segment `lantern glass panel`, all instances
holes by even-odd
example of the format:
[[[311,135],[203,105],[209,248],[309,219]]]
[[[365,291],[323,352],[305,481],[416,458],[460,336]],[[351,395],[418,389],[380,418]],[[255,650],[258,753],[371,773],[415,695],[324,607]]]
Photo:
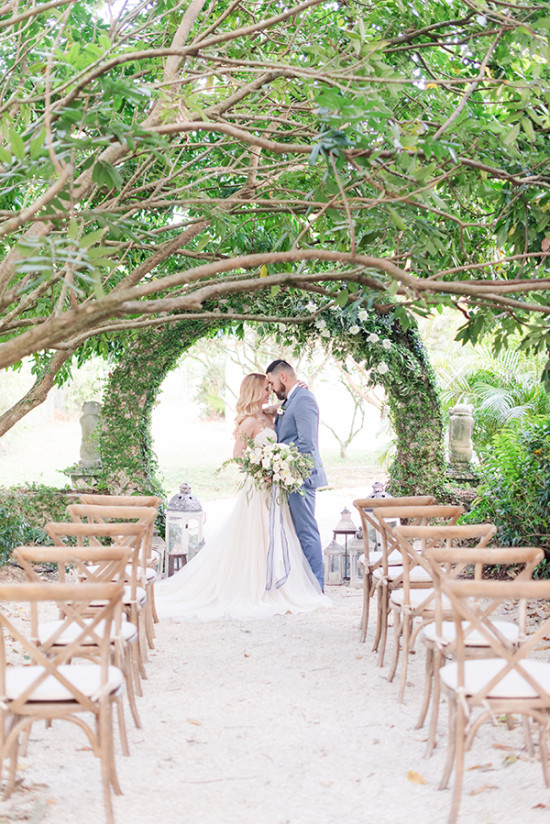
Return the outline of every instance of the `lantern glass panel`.
[[[181,553],[184,551],[182,536],[182,522],[178,519],[169,519],[168,524],[168,552]]]

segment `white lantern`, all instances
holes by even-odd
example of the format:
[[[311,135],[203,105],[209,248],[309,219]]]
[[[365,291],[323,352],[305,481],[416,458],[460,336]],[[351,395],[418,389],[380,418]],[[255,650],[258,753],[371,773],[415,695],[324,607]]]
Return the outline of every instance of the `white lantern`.
[[[343,574],[344,581],[349,581],[351,576],[350,571],[350,557],[348,551],[348,539],[356,534],[357,528],[351,518],[351,512],[345,507],[341,513],[341,517],[339,522],[333,531],[333,540],[336,541],[336,535],[343,535],[344,547]]]
[[[344,580],[344,558],[345,552],[343,547],[334,540],[323,550],[324,562],[324,569],[325,585],[342,585]]]
[[[363,586],[363,568],[359,561],[364,552],[363,530],[359,529],[353,538],[348,544],[350,586],[359,588]]]
[[[190,484],[183,483],[180,488],[180,492],[171,499],[166,509],[166,537],[168,564],[168,575],[172,574],[189,561],[200,549],[204,545],[203,529],[205,514],[199,501],[191,492]]]

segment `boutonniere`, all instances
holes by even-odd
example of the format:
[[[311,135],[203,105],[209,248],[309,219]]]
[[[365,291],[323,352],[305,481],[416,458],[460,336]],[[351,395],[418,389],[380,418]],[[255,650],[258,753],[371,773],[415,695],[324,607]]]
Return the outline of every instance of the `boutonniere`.
[[[276,413],[277,417],[282,417],[285,411],[285,408],[282,406],[278,408]]]

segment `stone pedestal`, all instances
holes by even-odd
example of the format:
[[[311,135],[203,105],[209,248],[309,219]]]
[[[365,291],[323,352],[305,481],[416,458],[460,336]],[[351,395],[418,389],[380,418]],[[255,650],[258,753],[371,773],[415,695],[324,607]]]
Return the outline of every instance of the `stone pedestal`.
[[[80,461],[67,472],[70,476],[73,487],[92,487],[96,486],[101,466],[99,447],[99,435],[101,424],[101,403],[93,401],[86,401],[82,408],[82,415],[80,419],[81,433]]]
[[[449,425],[449,467],[447,475],[454,480],[468,482],[478,480],[472,469],[471,462],[473,452],[472,436],[473,432],[473,406],[469,404],[458,404],[450,410]]]

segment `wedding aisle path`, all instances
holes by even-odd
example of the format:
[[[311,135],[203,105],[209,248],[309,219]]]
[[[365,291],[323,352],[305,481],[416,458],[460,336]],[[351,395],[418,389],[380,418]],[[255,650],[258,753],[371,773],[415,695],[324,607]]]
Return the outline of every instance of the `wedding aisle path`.
[[[117,824],[403,824],[446,824],[451,793],[436,790],[443,767],[446,711],[442,711],[438,750],[432,759],[424,760],[425,730],[414,731],[423,682],[424,653],[412,657],[405,705],[396,703],[397,684],[386,683],[387,668],[378,669],[368,641],[364,646],[357,641],[361,598],[360,591],[342,587],[332,593],[334,608],[314,613],[263,620],[183,624],[164,622],[157,626],[156,650],[152,653],[142,699],[138,702],[144,730],[136,730],[128,717],[131,758],[116,757],[124,796],[114,799]],[[27,757],[20,760],[21,785],[10,801],[0,802],[0,822],[27,821],[60,824],[100,824],[104,821],[99,764],[87,749],[85,737],[74,726],[55,723],[51,730],[35,725]],[[521,732],[485,726],[469,753],[460,824],[538,824],[548,818],[550,791],[544,788],[540,765],[526,756]]]

